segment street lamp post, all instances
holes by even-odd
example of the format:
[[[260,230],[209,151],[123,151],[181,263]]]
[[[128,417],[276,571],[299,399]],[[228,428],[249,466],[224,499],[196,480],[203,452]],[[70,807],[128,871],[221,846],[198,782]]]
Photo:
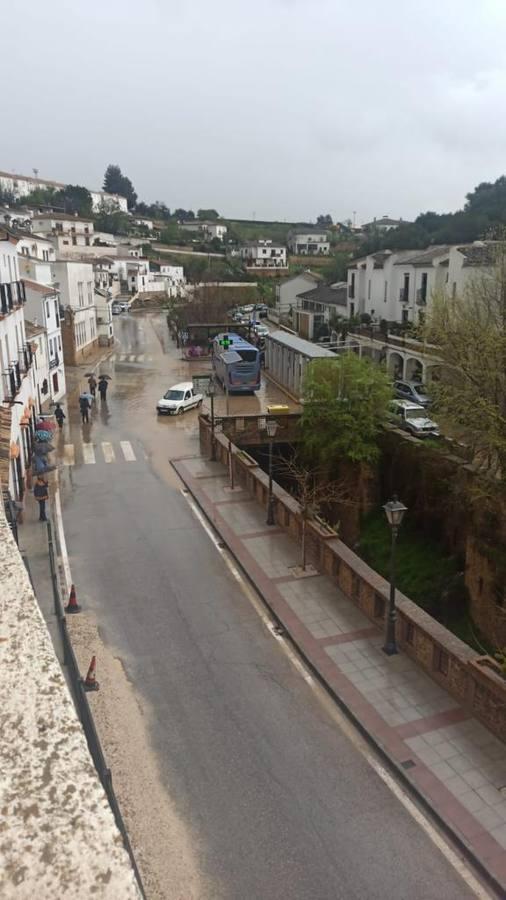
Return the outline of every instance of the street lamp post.
[[[210,398],[211,406],[211,461],[216,461],[215,427],[214,403],[214,399],[216,391],[216,386],[212,377],[209,382],[208,387],[207,393]]]
[[[395,593],[396,589],[395,582],[396,546],[398,532],[407,508],[399,501],[395,494],[392,500],[388,501],[383,507],[389,524],[391,528],[390,585],[389,606],[386,625],[385,644],[382,650],[388,655],[393,655],[398,653],[396,641],[396,616]]]
[[[269,419],[266,423],[266,428],[269,439],[269,482],[268,505],[266,525],[275,525],[274,514],[273,481],[272,475],[273,461],[273,442],[278,426],[277,422],[273,419]]]

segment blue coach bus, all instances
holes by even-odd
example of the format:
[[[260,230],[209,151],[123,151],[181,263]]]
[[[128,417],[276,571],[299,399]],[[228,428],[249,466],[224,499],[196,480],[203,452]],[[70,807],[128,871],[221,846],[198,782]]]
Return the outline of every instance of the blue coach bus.
[[[237,334],[233,333],[220,333],[213,339],[213,367],[218,379],[229,393],[247,393],[257,391],[261,384],[261,359],[259,349]],[[241,359],[227,364],[224,355],[228,351],[235,351]]]

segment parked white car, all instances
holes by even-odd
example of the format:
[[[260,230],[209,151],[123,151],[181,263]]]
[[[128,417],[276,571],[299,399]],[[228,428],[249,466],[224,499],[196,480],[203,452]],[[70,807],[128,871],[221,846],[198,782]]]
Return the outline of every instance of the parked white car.
[[[181,414],[187,410],[195,407],[199,408],[202,404],[203,400],[203,395],[195,392],[192,382],[184,382],[175,385],[169,389],[163,397],[157,403],[157,414],[177,415]]]
[[[404,400],[395,400],[390,402],[390,416],[393,422],[399,427],[409,432],[414,436],[421,438],[430,437],[437,437],[440,435],[439,426],[434,421],[427,417],[426,409],[418,404],[414,404]]]

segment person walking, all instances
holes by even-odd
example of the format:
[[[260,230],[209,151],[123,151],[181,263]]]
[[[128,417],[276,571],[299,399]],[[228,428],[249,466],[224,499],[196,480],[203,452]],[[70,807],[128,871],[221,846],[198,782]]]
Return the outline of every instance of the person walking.
[[[88,379],[88,383],[90,392],[93,398],[95,398],[96,394],[97,381],[96,380],[94,376],[95,375],[90,375]]]
[[[79,404],[82,421],[83,424],[89,422],[89,416],[90,402],[87,395],[83,394],[79,400]]]
[[[98,384],[98,388],[100,395],[101,401],[104,402],[106,401],[108,384],[107,380],[105,378],[101,378]]]
[[[61,430],[63,427],[63,422],[66,417],[62,408],[61,407],[60,403],[56,403],[56,406],[54,414],[58,425]]]
[[[47,521],[46,512],[46,502],[49,498],[47,482],[42,475],[38,475],[33,490],[35,499],[36,499],[39,505],[39,521],[43,522]]]

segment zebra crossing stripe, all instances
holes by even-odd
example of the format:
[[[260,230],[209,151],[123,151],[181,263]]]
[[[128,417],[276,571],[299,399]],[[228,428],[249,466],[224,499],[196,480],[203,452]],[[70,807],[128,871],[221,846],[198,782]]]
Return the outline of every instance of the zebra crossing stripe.
[[[139,362],[143,362],[145,358],[145,355],[143,354],[141,354],[137,356],[136,361]]]
[[[130,354],[128,357],[128,361],[131,362],[137,361],[136,360],[136,355],[134,354]]]
[[[93,464],[96,462],[94,448],[92,443],[83,443],[82,448],[83,446],[83,456],[85,464]]]
[[[102,445],[102,450],[105,462],[107,463],[111,463],[115,461],[115,455],[113,447],[110,442],[102,442],[101,447]]]
[[[73,466],[75,463],[74,444],[64,444],[63,461],[64,466]]]
[[[120,445],[124,455],[126,461],[137,461],[132,447],[130,441],[120,441]]]

